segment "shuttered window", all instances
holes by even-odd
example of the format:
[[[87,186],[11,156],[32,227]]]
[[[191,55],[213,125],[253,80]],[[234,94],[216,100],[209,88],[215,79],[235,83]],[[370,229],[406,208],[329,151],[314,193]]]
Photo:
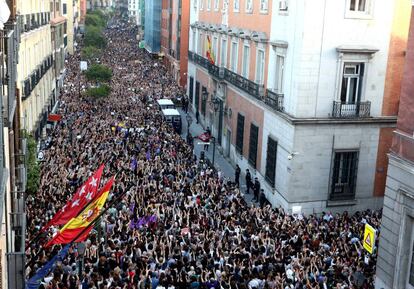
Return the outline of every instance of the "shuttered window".
[[[269,137],[268,140],[267,148],[266,163],[266,167],[265,178],[268,183],[273,187],[275,187],[276,166],[277,156],[277,148],[278,144],[277,141],[276,141]]]
[[[243,147],[244,129],[244,123],[245,117],[239,113],[237,119],[237,126],[236,145],[236,150],[241,154],[243,154]]]
[[[333,167],[331,185],[331,200],[340,200],[353,199],[355,196],[355,192],[357,175],[358,155],[358,151],[334,151]]]
[[[252,167],[256,168],[257,162],[257,158],[258,140],[258,136],[259,128],[252,123],[250,127],[250,133],[249,152],[249,159],[248,157],[249,162]]]

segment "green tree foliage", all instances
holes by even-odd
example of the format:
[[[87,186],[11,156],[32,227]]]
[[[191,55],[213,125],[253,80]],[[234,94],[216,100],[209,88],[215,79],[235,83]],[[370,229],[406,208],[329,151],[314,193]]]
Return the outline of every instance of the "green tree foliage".
[[[94,26],[87,26],[86,29],[84,41],[84,44],[87,48],[87,46],[91,46],[99,48],[105,48],[107,43],[102,33],[102,29],[98,27]]]
[[[87,46],[82,49],[82,59],[93,61],[97,58],[101,58],[100,57],[102,53],[102,50],[94,46]]]
[[[33,136],[28,135],[27,138],[28,151],[27,170],[27,193],[30,194],[34,194],[38,191],[40,183],[40,166],[37,160],[37,144]]]
[[[85,24],[87,26],[93,26],[102,28],[105,27],[106,23],[105,18],[100,17],[99,15],[89,13],[86,15]]]
[[[91,97],[100,98],[107,97],[109,94],[111,90],[111,89],[108,85],[104,84],[98,87],[92,88],[87,89],[86,94],[87,96]]]
[[[103,82],[107,82],[111,80],[112,74],[112,70],[106,66],[101,64],[93,64],[85,71],[85,75],[89,81]]]

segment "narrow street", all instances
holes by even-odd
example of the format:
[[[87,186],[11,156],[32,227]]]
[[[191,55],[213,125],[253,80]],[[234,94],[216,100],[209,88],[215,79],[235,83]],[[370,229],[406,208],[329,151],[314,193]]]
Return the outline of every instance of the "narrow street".
[[[79,70],[80,54],[69,59],[66,85],[58,112],[63,117],[51,134],[51,143],[45,154],[41,169],[41,184],[37,194],[27,197],[27,229],[26,272],[30,278],[46,261],[59,252],[61,245],[43,246],[58,230],[58,226],[52,226],[43,232],[42,228],[101,164],[105,164],[100,188],[114,175],[115,182],[106,205],[108,209],[99,222],[83,242],[84,252],[79,244],[73,246],[64,260],[56,267],[50,280],[58,288],[130,288],[190,288],[201,288],[201,284],[207,288],[286,288],[307,281],[311,288],[332,288],[338,284],[346,284],[357,272],[371,284],[374,277],[375,258],[364,251],[361,244],[362,220],[378,226],[380,215],[376,212],[366,212],[352,217],[327,214],[320,216],[291,216],[278,208],[251,206],[251,195],[245,200],[237,187],[230,183],[221,181],[213,171],[199,166],[194,160],[193,154],[199,157],[202,146],[195,143],[195,151],[163,120],[155,99],[172,98],[183,93],[161,63],[139,48],[136,42],[136,31],[123,22],[114,20],[104,33],[109,43],[99,61],[112,69],[113,75],[110,84],[112,91],[108,97],[96,98],[78,94],[80,85],[90,86]],[[233,181],[234,169],[217,150],[214,165],[227,177]],[[193,122],[190,131],[194,137],[203,132],[201,127]],[[187,133],[186,121],[183,113],[183,138]],[[212,144],[206,157],[212,159]],[[243,192],[246,186],[241,178]]]

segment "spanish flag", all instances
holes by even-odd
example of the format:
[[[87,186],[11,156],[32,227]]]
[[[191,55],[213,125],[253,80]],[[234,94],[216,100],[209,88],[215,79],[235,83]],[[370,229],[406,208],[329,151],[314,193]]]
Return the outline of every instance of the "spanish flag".
[[[210,63],[214,65],[215,63],[215,57],[213,52],[212,47],[211,39],[209,35],[207,35],[207,45],[206,54],[207,58],[210,62]]]
[[[73,242],[80,242],[85,240],[89,234],[93,227],[92,224],[101,213],[109,194],[109,192],[112,186],[114,181],[114,177],[112,177],[96,196],[90,204],[76,217],[71,219],[44,247],[48,247],[54,244],[65,244]]]

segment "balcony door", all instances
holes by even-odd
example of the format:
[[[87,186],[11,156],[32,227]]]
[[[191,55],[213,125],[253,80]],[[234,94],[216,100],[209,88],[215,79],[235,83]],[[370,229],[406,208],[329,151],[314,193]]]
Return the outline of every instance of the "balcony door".
[[[351,104],[357,104],[361,100],[362,84],[363,77],[364,73],[364,63],[344,63],[342,80],[341,91],[340,99],[342,103]]]

